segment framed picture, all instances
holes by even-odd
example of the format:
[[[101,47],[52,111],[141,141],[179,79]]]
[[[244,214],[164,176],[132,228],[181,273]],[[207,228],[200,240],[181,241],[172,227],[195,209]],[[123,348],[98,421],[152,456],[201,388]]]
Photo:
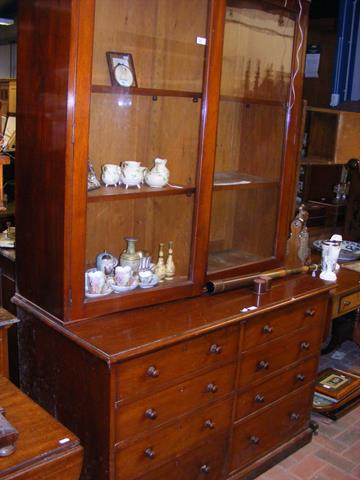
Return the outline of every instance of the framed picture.
[[[352,374],[335,369],[327,369],[320,374],[315,387],[315,391],[322,394],[336,399],[340,399],[347,396],[351,392],[355,389],[359,389],[360,385],[360,378]]]
[[[109,70],[111,82],[112,86],[131,87],[137,87],[137,83],[134,65],[131,53],[113,52],[106,52],[107,59]]]
[[[3,152],[10,152],[15,150],[16,127],[16,115],[13,113],[8,113],[6,119],[3,131],[1,135],[0,148]]]

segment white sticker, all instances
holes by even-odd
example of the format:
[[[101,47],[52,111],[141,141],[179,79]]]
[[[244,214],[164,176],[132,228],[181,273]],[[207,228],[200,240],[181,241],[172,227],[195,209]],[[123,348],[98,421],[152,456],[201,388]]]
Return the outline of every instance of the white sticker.
[[[197,36],[196,39],[196,43],[199,45],[206,45],[207,41],[205,37],[203,37]]]
[[[71,441],[70,440],[69,438],[64,438],[60,440],[59,439],[59,444],[62,445]]]

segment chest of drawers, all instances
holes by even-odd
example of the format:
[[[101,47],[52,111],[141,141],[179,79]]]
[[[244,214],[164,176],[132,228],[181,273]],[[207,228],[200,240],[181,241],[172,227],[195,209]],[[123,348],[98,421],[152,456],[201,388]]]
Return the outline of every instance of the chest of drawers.
[[[291,282],[282,283],[262,297],[240,291],[161,306],[163,319],[154,320],[155,307],[101,318],[65,328],[54,324],[38,315],[19,309],[21,317],[21,337],[26,340],[35,334],[42,346],[42,353],[28,350],[25,340],[19,354],[27,357],[27,370],[22,372],[23,388],[37,398],[64,423],[81,438],[85,455],[81,480],[159,480],[171,478],[175,480],[234,480],[254,477],[295,449],[311,440],[312,433],[309,424],[312,397],[327,307],[329,287],[306,276],[306,282],[294,281],[296,288],[290,289]],[[259,307],[244,315],[240,311],[257,299]],[[37,372],[38,383],[34,388],[29,371]],[[50,355],[55,345],[61,356]],[[73,393],[73,401],[69,401],[68,391]]]

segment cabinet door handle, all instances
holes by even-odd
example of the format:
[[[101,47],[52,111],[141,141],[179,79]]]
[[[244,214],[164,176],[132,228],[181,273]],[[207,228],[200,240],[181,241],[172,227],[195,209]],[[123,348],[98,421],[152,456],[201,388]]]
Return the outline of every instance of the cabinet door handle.
[[[156,454],[155,454],[154,450],[150,447],[148,448],[146,448],[144,452],[145,456],[150,459],[154,459]]]
[[[207,391],[211,393],[215,393],[219,390],[218,389],[217,385],[213,383],[209,383],[207,386]]]
[[[204,422],[204,427],[212,430],[213,429],[215,428],[215,423],[210,419],[209,419]]]
[[[220,345],[216,344],[212,344],[209,349],[209,352],[213,354],[220,354],[222,351],[222,347]]]
[[[300,346],[301,350],[304,351],[308,351],[310,347],[310,343],[308,342],[302,342]]]
[[[210,466],[207,464],[203,464],[200,468],[200,473],[207,474],[209,474],[211,470]]]
[[[150,377],[155,378],[159,376],[159,370],[154,366],[150,366],[147,370],[147,375]]]
[[[265,399],[265,397],[263,395],[259,394],[258,393],[255,397],[255,402],[258,403],[264,403]]]
[[[344,300],[343,302],[343,306],[347,306],[351,305],[351,301],[348,300]]]
[[[290,416],[290,420],[293,421],[298,421],[300,418],[300,414],[296,413],[291,413]]]
[[[310,317],[314,317],[314,316],[316,312],[316,310],[314,309],[308,308],[310,309],[306,309],[305,312],[305,316]]]
[[[146,410],[144,416],[149,419],[154,420],[156,419],[158,415],[157,411],[151,408],[150,408]]]
[[[250,436],[249,441],[251,444],[258,445],[260,441],[260,438],[256,436]]]
[[[268,369],[269,367],[269,362],[265,360],[261,360],[261,361],[257,363],[256,369],[259,370]]]
[[[262,330],[264,334],[271,334],[273,332],[273,328],[269,325],[265,325]]]
[[[297,373],[296,380],[299,381],[303,382],[305,378],[305,375],[301,373],[299,373],[298,375]]]

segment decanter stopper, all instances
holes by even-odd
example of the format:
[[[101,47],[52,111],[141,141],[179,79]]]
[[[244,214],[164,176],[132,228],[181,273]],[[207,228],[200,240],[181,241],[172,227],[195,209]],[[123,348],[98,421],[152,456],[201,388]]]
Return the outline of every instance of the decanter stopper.
[[[175,265],[173,259],[173,241],[169,241],[168,255],[165,267],[165,280],[171,280],[174,278],[175,274]]]
[[[160,243],[159,246],[159,252],[158,261],[155,267],[155,273],[158,277],[160,282],[164,280],[166,272],[165,268],[164,257],[164,243]]]

